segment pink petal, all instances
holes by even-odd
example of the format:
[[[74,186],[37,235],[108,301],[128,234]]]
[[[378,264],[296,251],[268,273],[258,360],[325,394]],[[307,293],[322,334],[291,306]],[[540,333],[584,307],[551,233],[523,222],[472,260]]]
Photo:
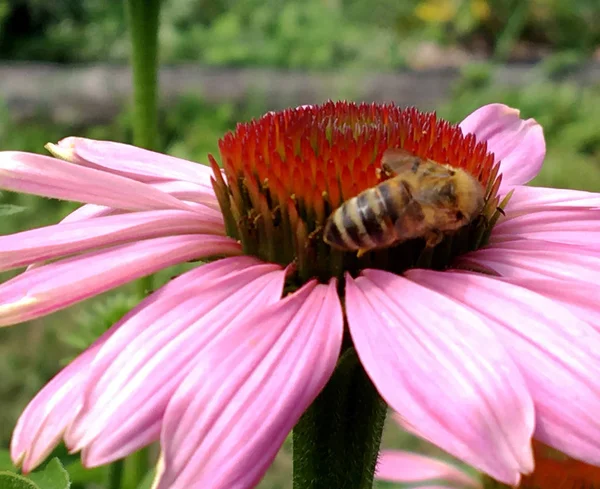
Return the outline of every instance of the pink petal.
[[[583,320],[577,317],[560,303],[518,286],[489,277],[468,273],[433,272],[420,270],[407,273],[410,278],[451,297],[458,302],[474,309],[506,345],[525,378],[536,407],[536,438],[575,458],[594,464],[600,464],[600,421],[597,415],[600,410],[600,333]],[[554,282],[554,286],[558,291],[568,289],[560,282]],[[596,300],[600,294],[595,294]]]
[[[113,174],[64,162],[53,158],[35,154],[16,152],[0,152],[0,188],[53,198],[89,203],[130,210],[174,209],[187,210],[192,209],[188,205],[172,196],[143,183]]]
[[[95,218],[69,224],[64,223],[0,237],[0,271],[27,265],[36,261],[51,259],[96,248],[156,237],[195,233],[224,234],[223,224],[220,219],[210,220],[196,213],[185,211],[161,210],[131,213],[122,215]]]
[[[147,275],[172,265],[209,256],[236,254],[241,252],[240,245],[233,239],[226,237],[198,234],[156,238],[117,246],[107,249],[67,259],[32,269],[0,285],[0,326],[14,324],[49,314],[133,280]]]
[[[538,187],[522,186],[516,186],[505,210],[506,216],[511,217],[531,212],[555,210],[561,210],[566,207],[591,208],[600,208],[600,194],[576,190],[559,189]]]
[[[78,222],[98,217],[103,217],[111,215],[122,214],[128,212],[122,210],[109,207],[92,204],[85,204],[69,214],[59,222],[64,223],[71,223]]]
[[[552,279],[534,278],[514,278],[508,279],[504,278],[503,280],[513,284],[533,291],[561,304],[579,317],[584,320],[600,332],[600,303],[597,299],[600,295],[600,284],[596,283],[579,283],[574,287],[564,287]]]
[[[88,377],[90,367],[104,344],[119,330],[122,324],[148,310],[158,314],[157,308],[150,309],[158,301],[168,305],[172,297],[177,294],[199,276],[208,279],[229,274],[239,269],[258,264],[258,260],[246,257],[239,257],[220,260],[192,270],[173,280],[143,301],[131,311],[118,323],[114,325],[89,348],[79,356],[44,387],[29,404],[21,416],[14,431],[11,446],[11,456],[16,463],[21,462],[25,472],[32,470],[51,452],[60,439],[64,431],[73,421],[83,405],[83,388]]]
[[[377,466],[376,477],[379,479],[401,483],[416,483],[435,480],[443,480],[453,485],[451,486],[446,485],[442,487],[453,487],[478,489],[482,487],[481,483],[449,463],[426,456],[410,452],[395,450],[383,450],[380,454]]]
[[[164,469],[154,489],[181,489],[185,488],[238,489],[253,488],[264,474],[289,432],[326,383],[334,370],[340,351],[343,332],[343,317],[335,282],[326,286],[311,282],[285,299],[235,323],[202,354],[188,376],[181,385],[167,408],[161,438],[163,449]]]
[[[122,351],[123,345],[133,341],[163,315],[167,314],[173,302],[179,303],[183,298],[187,299],[202,290],[213,285],[215,280],[226,279],[239,274],[246,270],[253,270],[257,268],[267,273],[281,267],[273,264],[267,264],[256,258],[248,256],[239,256],[237,257],[224,258],[195,268],[173,279],[141,302],[138,307],[122,319],[118,324],[128,323],[128,327],[120,329],[119,333],[97,357],[94,364],[96,368],[108,367]]]
[[[578,207],[555,210],[541,211],[503,219],[494,227],[490,240],[491,245],[503,241],[509,241],[521,239],[529,239],[570,244],[594,248],[600,250],[600,209],[582,209]]]
[[[216,197],[207,197],[197,189],[197,184],[181,181],[171,181],[167,182],[148,183],[148,185],[153,187],[178,199],[184,201],[189,205],[191,202],[203,204],[210,209],[199,208],[205,217],[212,219],[218,217],[222,218]],[[76,222],[95,217],[101,217],[109,215],[121,214],[125,211],[109,207],[90,204],[86,204],[66,216],[61,223]],[[218,212],[210,212],[211,209]]]
[[[149,183],[148,185],[173,196],[180,200],[185,201],[189,206],[191,202],[201,204],[209,208],[192,206],[194,210],[202,212],[203,216],[211,219],[222,218],[216,197],[212,196],[208,197],[198,189],[198,185],[190,182],[178,181]],[[76,222],[95,217],[101,217],[109,215],[121,214],[125,211],[109,207],[90,204],[86,204],[66,216],[61,222],[65,223],[70,222]]]
[[[501,161],[500,171],[503,177],[500,193],[506,193],[512,186],[526,184],[535,177],[540,171],[546,152],[544,136],[542,127],[533,119],[524,120],[520,118],[520,111],[501,104],[491,104],[482,107],[470,114],[460,125],[463,133],[474,133],[478,141],[486,141],[490,152],[494,152],[496,161]]]
[[[587,247],[529,239],[524,239],[515,241],[499,242],[463,256],[456,261],[458,266],[468,266],[473,263],[486,267],[507,278],[549,278],[593,283],[597,282],[600,271],[600,251]]]
[[[106,141],[100,141],[77,137],[69,137],[59,141],[57,145],[48,144],[47,149],[58,157],[78,164],[100,169],[122,175],[138,181],[167,180],[182,180],[195,183],[212,193],[212,186],[210,182],[212,171],[210,167],[189,161],[121,143]]]
[[[533,404],[521,375],[504,348],[486,325],[468,309],[439,294],[397,275],[382,271],[366,270],[356,280],[347,275],[346,290],[346,304],[348,323],[354,345],[364,367],[382,396],[406,421],[421,436],[462,460],[509,484],[517,484],[521,475],[534,469],[530,441],[534,426]]]
[[[82,405],[82,387],[89,367],[99,349],[116,330],[112,327],[91,346],[60,372],[39,392],[27,406],[19,418],[13,433],[10,450],[13,463],[22,467],[23,472],[27,473],[36,468],[52,451],[58,444],[64,431],[76,416]]]
[[[92,204],[85,204],[80,207],[63,218],[59,223],[74,223],[97,217],[103,217],[124,214],[128,212],[124,210],[111,208],[112,207],[103,206]],[[44,264],[41,260],[28,266],[26,270],[30,270],[38,267]]]
[[[177,180],[178,181],[156,182],[148,184],[163,192],[171,195],[180,200],[188,202],[194,202],[202,204],[217,211],[221,211],[216,197],[212,188],[208,189],[204,186],[192,182]]]
[[[174,392],[194,364],[191,360],[226,331],[236,319],[240,320],[250,311],[257,310],[280,301],[285,273],[278,265],[260,263],[229,273],[226,277],[197,275],[195,280],[186,284],[185,289],[167,301],[157,301],[139,314],[130,318],[102,349],[90,371],[85,396],[85,406],[67,434],[68,445],[75,450],[86,446],[85,461],[88,466],[103,464],[118,459],[158,438],[165,409]],[[141,429],[153,425],[154,431]]]

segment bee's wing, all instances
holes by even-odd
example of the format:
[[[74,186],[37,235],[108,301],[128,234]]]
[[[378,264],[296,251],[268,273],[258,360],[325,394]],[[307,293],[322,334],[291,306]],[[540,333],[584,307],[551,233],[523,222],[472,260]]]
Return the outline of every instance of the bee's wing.
[[[381,163],[383,169],[395,174],[400,174],[411,171],[416,172],[420,164],[425,160],[407,150],[399,148],[387,149],[383,154]]]

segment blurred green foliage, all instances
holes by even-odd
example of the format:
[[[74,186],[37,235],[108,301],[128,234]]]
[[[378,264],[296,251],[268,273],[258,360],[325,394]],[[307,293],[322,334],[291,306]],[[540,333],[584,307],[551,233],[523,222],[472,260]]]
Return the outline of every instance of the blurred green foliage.
[[[445,46],[456,45],[491,53],[501,60],[517,54],[520,47],[539,49],[574,50],[589,54],[600,45],[600,3],[596,0],[231,0],[171,0],[164,2],[161,23],[161,55],[164,62],[195,61],[218,66],[269,66],[292,69],[376,68],[381,70],[403,67],[416,42],[431,40]],[[5,59],[67,62],[127,60],[129,48],[122,2],[108,2],[100,0],[65,0],[50,2],[43,0],[0,0],[0,57]]]
[[[452,99],[438,111],[441,116],[453,121],[459,121],[466,115],[476,108],[489,103],[500,102],[519,109],[523,117],[536,119],[543,127],[547,145],[547,156],[542,170],[533,183],[535,185],[600,191],[600,132],[598,128],[600,109],[600,84],[586,88],[567,82],[549,82],[543,70],[524,87],[499,87],[494,81],[492,65],[480,65],[467,68],[462,79],[455,88]]]
[[[583,52],[590,52],[597,48],[600,42],[600,26],[596,20],[600,13],[600,4],[595,0],[422,0],[416,7],[416,15],[428,25],[432,36],[442,43],[454,42],[473,46],[478,44],[503,59],[508,57],[520,42],[556,50],[567,50],[576,49]]]
[[[288,68],[332,68],[351,65],[392,67],[402,65],[397,49],[399,39],[390,15],[381,16],[385,23],[354,23],[351,15],[347,17],[344,1],[300,0],[173,0],[164,3],[161,21],[161,55],[163,61],[199,61],[211,65],[246,66],[266,65]],[[0,19],[0,54],[5,59],[39,59],[61,62],[108,60],[122,61],[127,59],[129,46],[121,2],[106,2],[99,0],[48,2],[40,0],[18,0]],[[393,2],[385,0],[384,6],[396,9]],[[355,8],[354,15],[361,15]]]

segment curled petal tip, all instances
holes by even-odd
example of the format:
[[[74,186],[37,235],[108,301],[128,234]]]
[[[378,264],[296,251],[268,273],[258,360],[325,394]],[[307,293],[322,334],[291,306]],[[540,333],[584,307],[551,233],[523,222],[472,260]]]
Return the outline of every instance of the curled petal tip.
[[[0,326],[7,326],[21,322],[19,321],[19,312],[26,311],[29,307],[38,303],[38,298],[31,296],[26,296],[14,301],[4,304],[0,304]]]
[[[47,143],[44,147],[47,151],[51,153],[55,157],[67,161],[73,161],[74,155],[73,145],[67,146],[61,146],[60,143],[58,145],[53,143]]]
[[[77,142],[85,138],[83,138],[78,137],[74,136],[68,136],[58,141],[57,145],[64,148],[74,148]]]
[[[520,109],[516,108],[503,104],[489,104],[488,108],[489,107],[494,107],[498,109],[498,113],[502,115],[513,116],[520,117]]]
[[[463,133],[473,133],[478,140],[487,142],[488,150],[495,154],[496,160],[501,162],[500,171],[503,175],[501,193],[506,193],[512,186],[525,184],[537,175],[542,165],[545,155],[545,142],[542,127],[533,119],[522,120],[519,110],[502,104],[489,104],[478,109],[466,117],[460,124]]]

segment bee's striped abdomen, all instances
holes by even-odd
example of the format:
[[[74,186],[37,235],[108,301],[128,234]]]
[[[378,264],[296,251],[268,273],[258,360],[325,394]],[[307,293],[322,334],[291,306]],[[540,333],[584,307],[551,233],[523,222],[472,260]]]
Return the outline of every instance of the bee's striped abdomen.
[[[399,210],[406,205],[410,197],[403,186],[403,190],[400,194],[398,190],[394,190],[395,185],[393,181],[386,181],[376,187],[378,194],[380,206],[382,210],[383,215],[388,217],[392,224],[394,224],[398,218],[400,213]]]
[[[331,214],[325,226],[324,239],[328,244],[341,249],[350,250],[367,250],[390,245],[395,239],[394,224],[399,214],[398,206],[404,204],[410,197],[402,186],[392,181],[386,181],[373,188],[365,190],[357,196],[345,202]]]
[[[386,231],[382,213],[381,199],[377,187],[375,187],[364,192],[357,196],[356,201],[357,208],[360,220],[363,226],[365,231],[360,248],[367,249],[379,246],[385,243],[385,239]]]
[[[345,202],[330,215],[326,223],[324,233],[324,241],[337,248],[345,250],[355,250],[360,248],[360,242],[359,217],[356,208],[356,197]]]

